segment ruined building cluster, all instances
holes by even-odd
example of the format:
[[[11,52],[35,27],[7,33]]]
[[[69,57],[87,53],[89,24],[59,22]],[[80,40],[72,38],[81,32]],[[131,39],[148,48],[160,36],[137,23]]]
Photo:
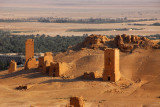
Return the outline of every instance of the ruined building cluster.
[[[63,62],[55,62],[53,57],[53,53],[51,52],[47,52],[42,56],[39,57],[37,62],[36,59],[34,57],[34,41],[35,40],[30,39],[26,40],[26,56],[25,67],[23,67],[27,70],[33,69],[37,69],[44,74],[48,74],[50,76],[55,77],[59,77],[63,75],[68,70],[68,66],[67,63]],[[121,77],[121,75],[119,69],[119,49],[106,48],[108,49],[104,49],[104,69],[102,79],[105,81],[110,81],[114,82],[118,81]],[[70,104],[66,106],[68,107],[84,107],[84,102],[82,97],[71,97],[70,100]],[[98,73],[96,72],[89,72],[91,73],[85,72],[83,76],[84,79],[89,80],[94,80],[98,77]],[[92,40],[85,44],[86,45],[90,44],[91,43],[99,44],[104,44],[107,39],[106,38],[102,36],[100,40],[98,38],[96,41]],[[10,66],[8,70],[9,73],[16,71],[17,67],[17,65],[15,61],[11,61]],[[24,87],[19,87],[22,88],[26,88],[26,86],[22,86]],[[91,40],[88,38],[87,38],[87,39]],[[98,45],[100,46],[102,45]]]
[[[67,63],[63,62],[54,62],[53,57],[53,53],[51,52],[46,52],[44,55],[44,56],[39,57],[39,63],[38,67],[39,71],[43,73],[44,74],[48,74],[49,76],[56,77],[62,76],[67,71],[68,67],[67,68]]]
[[[144,37],[140,37],[132,35],[133,36],[129,36],[124,34],[122,35],[117,35],[115,39],[111,40],[109,40],[106,36],[96,35],[91,35],[86,38],[79,46],[82,48],[99,49],[103,49],[104,51],[104,68],[102,76],[103,81],[108,81],[115,82],[120,80],[121,76],[119,68],[120,63],[119,62],[120,58],[120,54],[119,50],[124,51],[132,50],[136,48],[152,48],[156,45],[148,39]],[[52,52],[47,52],[42,56],[38,57],[38,62],[34,56],[34,40],[30,39],[27,39],[25,45],[25,51],[26,59],[24,69],[28,70],[32,69],[36,69],[44,74],[46,74],[53,77],[59,77],[64,75],[67,71],[69,67],[67,63],[63,62],[58,62],[54,61],[53,54]],[[71,97],[70,100],[70,104],[66,106],[68,107],[84,107],[84,102],[82,97]],[[100,75],[96,72],[85,72],[83,76],[84,79],[89,80],[95,80]],[[9,67],[8,72],[9,73],[15,72],[17,69],[17,64],[16,62],[12,60]],[[27,90],[27,86],[24,86],[20,87],[17,88],[26,88]],[[110,41],[109,42],[109,43],[106,42]],[[112,48],[107,48],[110,47]]]
[[[117,35],[114,41],[116,46],[117,47],[122,51],[128,51],[132,50],[136,48],[154,48],[155,45],[152,41],[145,37],[140,37],[132,35],[131,36],[129,35],[124,34],[122,35]]]
[[[106,41],[110,40],[105,36],[101,35],[93,35],[93,34],[89,36],[85,38],[85,39],[82,43],[78,44],[79,45],[76,47],[80,48],[78,47],[83,48],[98,49],[104,49],[106,46]]]
[[[99,49],[103,50],[107,48],[119,48],[121,52],[122,51],[125,52],[129,52],[133,50],[133,49],[140,48],[146,49],[151,48],[160,49],[160,45],[159,45],[155,43],[149,39],[145,37],[141,37],[133,35],[128,35],[124,34],[122,35],[117,35],[114,39],[110,39],[105,36],[101,35],[91,35],[85,38],[85,40],[81,43],[77,45],[74,47],[73,48],[74,50],[85,49],[83,48],[95,49]]]
[[[31,39],[27,39],[25,44],[26,48],[25,47],[26,56],[25,67],[23,67],[27,70],[33,69],[37,69],[44,74],[46,74],[53,77],[59,77],[65,74],[65,73],[68,69],[69,68],[67,63],[63,62],[55,62],[53,57],[53,53],[51,52],[47,52],[43,55],[45,56],[40,56],[36,62],[36,59],[34,57],[34,40]],[[119,70],[119,49],[118,49],[106,48],[108,49],[104,49],[104,63],[103,80],[106,81],[114,81],[114,82],[119,80],[121,76]],[[86,38],[87,41],[88,39],[88,43],[86,42],[85,42],[86,44],[84,45],[92,44],[90,43],[99,44],[104,44],[106,40],[108,39],[104,37],[106,36],[99,36],[91,35],[91,36]],[[89,72],[91,73],[85,72],[83,76],[84,79],[89,80],[94,80],[99,76],[97,72]],[[17,71],[16,70],[17,65],[15,61],[11,61],[10,66],[8,71],[11,72]],[[95,37],[96,39],[96,41],[93,41],[95,40],[91,37]],[[101,38],[96,38],[99,37]],[[127,41],[128,43],[128,38]]]
[[[25,53],[26,57],[25,68],[26,70],[33,69],[37,69],[44,74],[49,74],[47,75],[57,77],[63,75],[67,69],[67,64],[63,62],[54,62],[53,57],[53,53],[51,52],[46,52],[44,55],[44,56],[39,57],[38,61],[36,61],[36,59],[34,57],[34,40],[30,39],[28,39],[27,41],[26,39],[25,49],[26,55]]]

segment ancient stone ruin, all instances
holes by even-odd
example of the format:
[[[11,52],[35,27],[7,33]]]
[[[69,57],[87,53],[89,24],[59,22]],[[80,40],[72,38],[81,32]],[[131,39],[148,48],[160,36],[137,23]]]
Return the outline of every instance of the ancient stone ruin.
[[[46,63],[47,66],[50,66],[50,63],[54,62],[53,57],[53,53],[51,52],[46,52],[44,55],[44,56],[39,57],[38,61],[39,59],[39,66],[38,64],[39,69],[41,66],[42,68],[45,63]]]
[[[10,63],[9,70],[8,68],[8,73],[11,73],[16,71],[17,69],[17,64],[13,59]]]
[[[38,61],[38,63],[34,57],[34,40],[30,39],[29,38],[26,42],[26,49],[25,47],[26,51],[26,56],[25,69],[29,69],[38,68],[38,70],[44,74],[47,74],[51,76],[58,77],[65,73],[65,72],[67,69],[68,68],[66,63],[58,62],[60,63],[55,63],[53,59],[53,53],[51,52],[46,52],[44,55],[44,56],[39,57]]]
[[[35,58],[34,57],[34,40],[32,39],[28,39],[27,41],[26,39],[25,48],[25,54],[26,52],[25,57],[26,55],[25,69],[30,69],[37,68],[37,62]]]
[[[80,48],[81,49],[85,48],[94,49],[102,49],[106,48],[106,41],[110,40],[105,36],[101,35],[95,35],[93,34],[89,36],[85,38],[85,40],[81,43],[76,46],[77,47],[73,47],[79,49]]]
[[[94,80],[99,76],[97,72],[89,72],[91,73],[85,72],[83,76],[84,79],[87,80]]]
[[[47,74],[49,73],[49,69],[51,65],[52,62],[54,62],[53,57],[53,53],[51,52],[46,52],[44,55],[44,56],[39,57],[39,62],[38,67],[41,71],[42,73]]]
[[[70,100],[70,105],[67,107],[84,107],[84,102],[82,97],[71,97]]]
[[[15,89],[20,90],[27,90],[31,88],[32,87],[34,86],[30,84],[27,85],[21,85],[15,88]]]
[[[117,48],[118,48],[122,51],[132,51],[133,49],[140,48],[146,48],[144,49],[150,48],[154,48],[155,45],[152,41],[145,37],[140,37],[132,35],[131,36],[129,35],[124,34],[122,35],[117,35],[114,41]]]
[[[109,49],[105,49],[104,52],[104,64],[103,79],[105,81],[112,81],[114,82],[119,80],[121,76],[119,69],[119,49],[113,49],[107,48]]]
[[[37,68],[37,62],[35,58],[33,57],[29,59],[28,60],[25,64],[25,69],[30,69]]]
[[[127,35],[125,34],[121,35],[117,35],[114,39],[110,39],[105,36],[99,35],[93,35],[93,34],[85,38],[85,40],[81,43],[80,43],[77,45],[71,48],[71,49],[76,50],[83,50],[87,48],[90,49],[99,49],[103,50],[107,48],[118,48],[121,50],[119,51],[126,52],[131,52],[135,49],[137,48],[150,49],[148,48],[160,49],[160,45],[145,37],[141,37],[133,35]]]
[[[44,56],[39,57],[39,63],[38,67],[40,71],[44,74],[48,74],[49,76],[56,77],[62,76],[68,69],[68,67],[67,63],[63,62],[54,62],[53,57],[53,53],[51,52],[46,52],[44,55]]]
[[[25,51],[26,63],[30,58],[34,57],[34,40],[32,39],[28,39],[27,41],[26,39],[25,46]]]
[[[49,76],[56,77],[62,76],[64,74],[66,74],[64,73],[68,70],[68,66],[67,63],[63,62],[56,63],[55,62],[51,63],[51,65],[49,71]]]

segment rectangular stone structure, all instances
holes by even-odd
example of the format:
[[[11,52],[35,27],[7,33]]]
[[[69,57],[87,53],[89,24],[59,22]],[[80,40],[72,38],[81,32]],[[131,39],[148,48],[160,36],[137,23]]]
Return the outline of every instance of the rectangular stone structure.
[[[32,39],[27,39],[25,43],[25,50],[26,62],[31,58],[34,57],[34,40]]]
[[[119,69],[119,49],[115,49],[107,48],[109,49],[105,49],[104,52],[104,64],[103,79],[105,81],[110,81],[115,82],[119,80],[121,76]]]
[[[68,70],[68,66],[67,63],[63,62],[58,62],[60,63],[51,63],[51,65],[49,71],[49,76],[55,77],[59,77],[63,75],[64,74],[66,74],[64,73]]]
[[[71,97],[70,100],[70,106],[79,107],[84,107],[84,102],[82,97],[76,97],[78,96],[74,97]]]
[[[17,64],[13,59],[10,63],[10,65],[8,69],[8,73],[11,73],[16,71],[17,69]]]

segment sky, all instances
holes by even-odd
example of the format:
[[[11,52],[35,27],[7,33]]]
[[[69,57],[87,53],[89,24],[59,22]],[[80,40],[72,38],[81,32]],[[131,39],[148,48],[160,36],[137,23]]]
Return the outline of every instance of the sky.
[[[23,6],[27,7],[31,6],[35,7],[33,6],[50,6],[48,7],[57,6],[85,6],[100,5],[98,6],[105,5],[151,5],[160,6],[160,0],[0,0],[0,6],[7,7],[13,7],[11,6],[16,7]]]

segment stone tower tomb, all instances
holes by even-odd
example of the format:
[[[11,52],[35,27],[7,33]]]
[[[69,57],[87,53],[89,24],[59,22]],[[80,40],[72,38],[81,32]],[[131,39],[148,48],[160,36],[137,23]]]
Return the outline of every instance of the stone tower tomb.
[[[29,39],[27,40],[26,41],[25,46],[25,50],[26,62],[31,58],[34,57],[34,40],[33,39]]]
[[[114,82],[119,80],[121,76],[120,74],[119,67],[119,49],[113,49],[107,48],[109,49],[105,49],[104,52],[104,64],[103,79],[105,81],[112,81]]]

